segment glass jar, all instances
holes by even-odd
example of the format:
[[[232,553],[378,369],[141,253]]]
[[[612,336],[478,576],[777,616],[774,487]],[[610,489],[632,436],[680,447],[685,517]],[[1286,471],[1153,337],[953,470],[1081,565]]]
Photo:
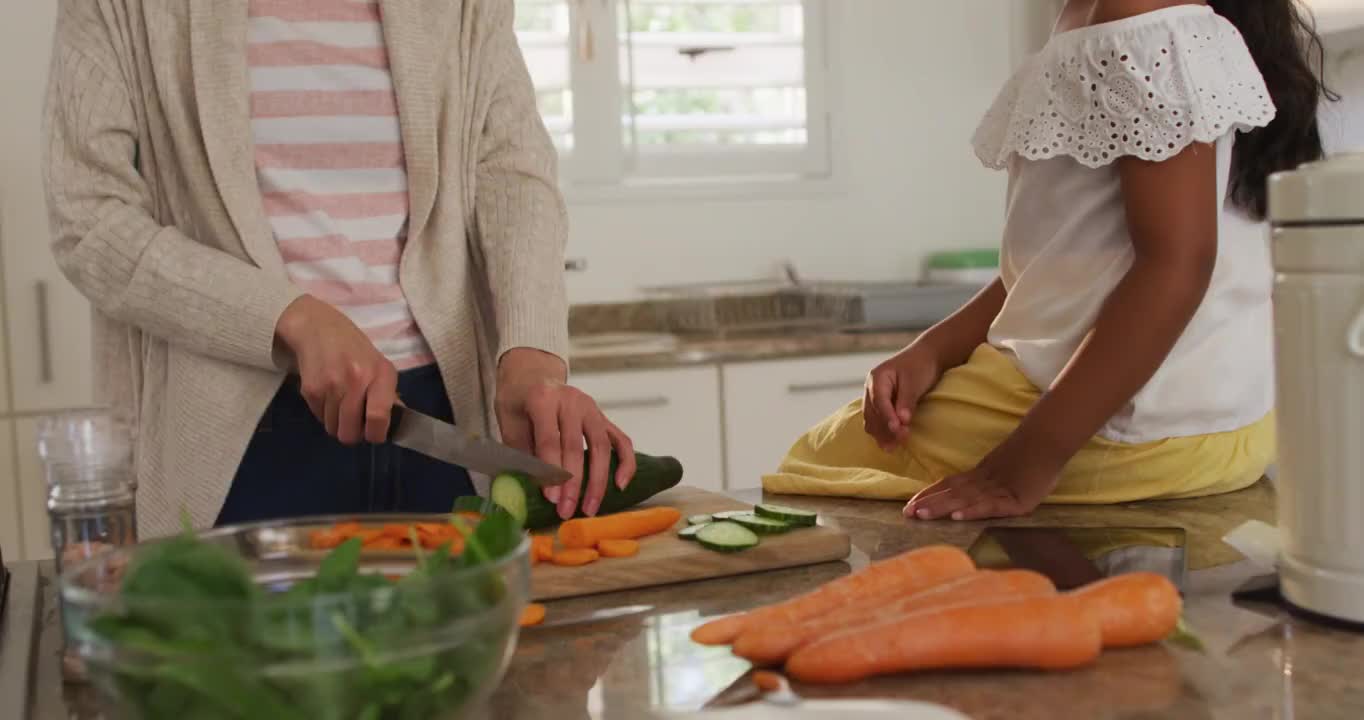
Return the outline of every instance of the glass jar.
[[[40,419],[38,427],[38,450],[44,465],[52,542],[58,570],[92,556],[111,546],[130,545],[136,543],[135,478],[132,467],[132,441],[130,428],[107,410],[86,410],[59,414]]]

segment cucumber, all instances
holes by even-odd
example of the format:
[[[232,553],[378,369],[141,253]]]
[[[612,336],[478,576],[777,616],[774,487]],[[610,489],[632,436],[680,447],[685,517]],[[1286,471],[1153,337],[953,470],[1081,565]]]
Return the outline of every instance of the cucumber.
[[[713,551],[726,553],[742,551],[756,546],[760,542],[757,534],[745,527],[736,523],[727,521],[720,521],[701,526],[696,535],[696,540],[704,547]]]
[[[755,506],[754,511],[757,516],[777,520],[788,524],[794,527],[809,527],[817,525],[818,513],[772,504],[760,504]]]
[[[678,485],[683,477],[683,466],[674,457],[652,456],[641,453],[635,453],[637,472],[625,490],[620,490],[613,481],[619,460],[613,452],[609,468],[609,475],[611,479],[599,509],[598,515],[611,514],[632,508],[660,493]],[[531,479],[518,473],[504,473],[520,482],[526,498],[526,519],[524,524],[527,529],[538,530],[553,526],[561,522],[556,507],[545,498],[539,486]],[[581,498],[575,517],[586,517],[582,511]]]
[[[735,511],[726,511],[712,514],[713,520],[730,520],[736,517],[754,514],[751,511],[747,510],[739,510]]]
[[[707,524],[713,521],[712,515],[700,514],[688,517],[687,521],[688,525],[702,525]]]
[[[688,526],[679,531],[678,536],[684,540],[696,540],[696,536],[700,530],[709,525],[711,523],[703,523]]]
[[[777,534],[789,531],[793,527],[784,522],[751,514],[732,517],[731,521],[739,524],[761,535]]]
[[[497,476],[493,479],[490,490],[490,499],[497,505],[503,508],[511,515],[524,527],[527,516],[527,491],[518,478],[511,474],[504,473]]]

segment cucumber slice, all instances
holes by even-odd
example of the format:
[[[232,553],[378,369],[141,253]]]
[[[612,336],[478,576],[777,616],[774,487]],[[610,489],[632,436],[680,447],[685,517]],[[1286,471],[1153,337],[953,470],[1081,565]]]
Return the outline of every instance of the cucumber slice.
[[[518,521],[523,526],[527,517],[527,501],[526,492],[520,480],[511,474],[500,474],[494,478],[490,490],[490,499],[496,504],[504,509]]]
[[[739,524],[760,535],[777,534],[789,531],[792,526],[784,522],[751,514],[733,517],[731,521]]]
[[[772,504],[760,504],[754,507],[754,512],[757,516],[777,520],[796,527],[808,527],[817,525],[818,513]]]
[[[696,540],[696,537],[699,531],[711,523],[701,523],[703,524],[689,525],[678,532],[678,536],[684,540]]]
[[[736,517],[754,514],[749,510],[739,510],[735,511],[726,511],[712,514],[713,519],[717,521],[722,520],[730,520]]]
[[[688,517],[687,521],[688,525],[703,525],[713,521],[712,515],[699,514]]]
[[[759,542],[759,537],[754,532],[743,526],[733,522],[722,521],[700,526],[695,539],[704,547],[712,551],[729,553],[742,551],[756,546]]]

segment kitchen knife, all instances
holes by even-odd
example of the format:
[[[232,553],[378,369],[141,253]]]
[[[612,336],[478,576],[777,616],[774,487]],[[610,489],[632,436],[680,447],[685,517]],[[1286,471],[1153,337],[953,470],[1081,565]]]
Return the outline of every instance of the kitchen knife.
[[[545,462],[532,455],[480,436],[462,431],[454,425],[401,406],[395,406],[392,410],[389,441],[396,445],[444,462],[490,476],[507,471],[514,471],[526,474],[542,486],[559,486],[573,477],[570,472]]]

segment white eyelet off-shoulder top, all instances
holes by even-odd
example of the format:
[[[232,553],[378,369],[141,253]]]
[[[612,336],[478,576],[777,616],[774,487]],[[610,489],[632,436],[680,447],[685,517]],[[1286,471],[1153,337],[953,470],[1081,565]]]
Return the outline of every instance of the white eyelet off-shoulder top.
[[[1022,372],[1039,388],[1050,388],[1089,332],[1103,304],[1131,266],[1134,255],[1115,160],[1129,156],[1157,162],[1176,155],[1193,143],[1216,144],[1220,208],[1217,262],[1209,290],[1199,310],[1156,375],[1100,432],[1105,438],[1130,443],[1231,431],[1261,420],[1274,404],[1271,307],[1272,269],[1266,230],[1226,200],[1235,134],[1270,123],[1276,112],[1263,80],[1237,28],[1206,6],[1179,6],[1055,35],[1042,51],[1028,60],[1002,91],[975,134],[974,149],[985,166],[1009,171],[1008,211],[1001,258],[1001,274],[1008,296],[989,333],[989,342],[1013,357]]]

